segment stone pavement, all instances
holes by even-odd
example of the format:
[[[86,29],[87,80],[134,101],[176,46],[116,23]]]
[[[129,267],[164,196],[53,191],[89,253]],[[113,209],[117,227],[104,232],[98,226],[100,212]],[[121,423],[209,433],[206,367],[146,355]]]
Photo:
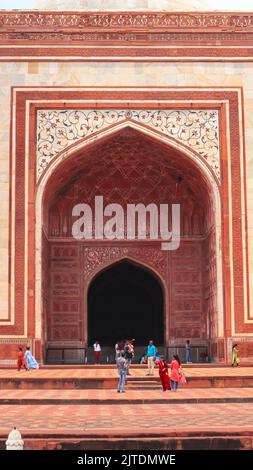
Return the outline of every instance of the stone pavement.
[[[126,394],[118,393],[114,390],[103,389],[101,390],[84,389],[80,390],[75,389],[65,390],[31,390],[0,390],[0,405],[13,404],[18,404],[22,405],[31,404],[37,405],[44,404],[66,404],[79,405],[92,404],[97,405],[102,404],[107,405],[120,403],[121,404],[142,404],[185,403],[249,403],[253,402],[253,388],[246,388],[242,387],[237,389],[233,388],[181,389],[175,393],[170,391],[164,392],[160,389],[156,390],[126,390]]]
[[[7,434],[14,425],[22,432],[34,430],[45,433],[49,430],[59,433],[71,430],[81,432],[89,430],[96,430],[98,434],[101,429],[109,431],[117,430],[123,433],[134,429],[141,433],[145,431],[147,433],[162,429],[185,430],[189,431],[217,430],[222,429],[227,431],[232,429],[253,431],[253,421],[252,404],[221,404],[156,404],[132,405],[127,404],[103,405],[21,405],[1,405],[0,424],[0,435]]]
[[[199,389],[190,387],[180,388],[177,393],[163,392],[160,388],[148,389],[127,389],[125,394],[118,394],[115,388],[118,376],[116,369],[106,369],[102,368],[88,369],[84,368],[62,369],[42,369],[29,372],[10,369],[0,369],[0,448],[3,449],[7,434],[13,426],[17,427],[25,438],[27,449],[69,448],[100,449],[110,448],[135,449],[188,448],[253,448],[253,387],[243,387],[245,377],[251,380],[253,376],[253,367],[230,368],[226,367],[213,368],[187,368],[186,374],[189,379],[196,380],[200,377],[204,380],[209,377],[218,379],[213,387]],[[139,385],[150,382],[146,369],[132,368],[130,380],[139,380]],[[111,389],[99,388],[93,389],[84,387],[92,383],[99,383],[111,378]],[[234,387],[222,387],[224,377],[231,378]],[[30,382],[30,389],[19,389],[22,382]],[[54,383],[62,380],[62,389],[55,390]],[[5,383],[11,384],[14,380],[16,389],[4,388]],[[158,370],[153,378],[156,388],[158,383]],[[43,381],[47,382],[48,388],[39,388]],[[236,387],[237,379],[241,379],[241,385]],[[84,388],[79,387],[81,382]]]

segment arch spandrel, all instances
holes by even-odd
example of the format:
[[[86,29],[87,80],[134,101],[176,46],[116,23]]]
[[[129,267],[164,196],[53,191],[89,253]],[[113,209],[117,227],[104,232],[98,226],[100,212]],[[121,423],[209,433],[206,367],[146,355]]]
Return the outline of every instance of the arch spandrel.
[[[169,109],[149,110],[107,110],[103,109],[97,110],[84,110],[37,110],[37,180],[39,180],[47,168],[59,154],[63,159],[69,154],[68,150],[72,151],[82,143],[89,142],[104,131],[124,126],[137,126],[145,130],[155,131],[170,140],[172,144],[187,148],[204,161],[220,182],[220,160],[219,137],[219,110],[173,110]]]
[[[116,246],[112,247],[104,247],[84,248],[84,267],[85,269],[84,276],[89,284],[97,274],[102,271],[117,263],[125,260],[141,266],[149,270],[155,274],[162,284],[163,284],[167,277],[168,262],[167,257],[167,252],[149,246],[141,247],[133,247],[129,248],[125,246],[119,247]]]

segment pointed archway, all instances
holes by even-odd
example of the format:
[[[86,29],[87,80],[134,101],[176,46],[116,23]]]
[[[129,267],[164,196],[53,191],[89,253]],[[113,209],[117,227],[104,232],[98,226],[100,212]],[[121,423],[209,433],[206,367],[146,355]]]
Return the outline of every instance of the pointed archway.
[[[129,260],[125,259],[110,266],[101,272],[91,281],[88,292],[88,345],[91,347],[95,340],[99,340],[100,344],[104,346],[113,346],[117,341],[129,338],[134,338],[137,346],[145,345],[150,338],[153,338],[156,344],[160,346],[164,346],[164,296],[162,287],[156,276],[144,267]]]

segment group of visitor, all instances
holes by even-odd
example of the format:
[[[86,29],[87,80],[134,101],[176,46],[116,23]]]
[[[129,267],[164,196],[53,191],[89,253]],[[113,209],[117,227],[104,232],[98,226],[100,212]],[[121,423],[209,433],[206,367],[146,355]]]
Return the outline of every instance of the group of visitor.
[[[30,348],[29,346],[26,347],[26,351],[24,352],[22,347],[20,346],[18,350],[18,353],[17,368],[19,372],[22,368],[28,371],[32,369],[37,369],[39,368],[39,364],[31,353]]]
[[[174,355],[170,365],[168,363],[165,359],[161,357],[156,363],[159,367],[159,374],[163,391],[170,390],[176,392],[178,389],[180,383],[185,384],[187,383],[180,359],[178,355]],[[169,373],[169,368],[170,370],[170,376]]]
[[[148,368],[147,376],[153,376],[155,365],[158,365],[159,369],[159,374],[163,390],[164,391],[168,390],[177,391],[180,382],[184,384],[187,382],[182,367],[181,362],[178,355],[174,355],[170,366],[163,358],[158,355],[158,352],[153,340],[150,340],[147,349],[146,353],[141,356],[139,363],[147,362]],[[130,373],[129,369],[134,356],[134,339],[131,340],[119,341],[115,344],[115,358],[119,376],[119,380],[117,389],[118,393],[125,393],[125,386],[126,378]],[[95,363],[98,364],[100,359],[101,347],[98,341],[96,341],[93,346]],[[187,339],[185,348],[186,350],[186,362],[190,363],[190,341]],[[169,367],[171,371],[169,376]]]
[[[146,362],[148,365],[148,375],[153,375],[154,371],[154,363],[155,359],[158,355],[157,349],[152,340],[150,340],[146,353],[143,353],[138,362],[141,364]],[[115,361],[122,350],[126,349],[125,354],[126,360],[127,358],[130,364],[134,356],[134,349],[133,345],[134,339],[130,341],[129,340],[123,341],[118,341],[115,346]],[[94,357],[94,364],[100,364],[100,358],[102,350],[100,344],[97,339],[93,345]],[[186,364],[191,363],[190,352],[191,349],[190,340],[186,340],[185,347]],[[128,355],[128,349],[131,349],[130,353]]]
[[[178,390],[179,384],[186,384],[187,382],[185,374],[179,356],[175,354],[170,364],[162,356],[158,356],[157,348],[154,344],[153,340],[150,340],[147,349],[146,355],[142,354],[141,360],[145,357],[147,358],[148,374],[150,376],[154,375],[154,368],[156,364],[159,368],[159,375],[163,391],[171,390],[175,392]],[[134,352],[133,341],[126,341],[123,350],[123,345],[119,342],[115,345],[116,359],[119,375],[119,379],[117,391],[123,393],[125,392],[124,388],[127,375],[130,375],[129,370],[132,358],[134,357]],[[235,344],[232,349],[232,366],[239,365],[238,351],[237,344]],[[185,344],[186,356],[186,362],[187,364],[191,363],[190,352],[190,342],[188,339]]]
[[[176,392],[180,383],[186,384],[186,380],[179,356],[174,354],[170,366],[163,356],[158,356],[156,347],[154,344],[153,340],[150,340],[148,346],[147,351],[148,375],[153,375],[154,371],[155,363],[159,368],[159,374],[163,391],[171,390]],[[187,357],[189,361],[190,359],[189,353]],[[189,346],[190,341],[186,344]],[[170,376],[169,373],[169,368],[170,370]]]
[[[142,354],[139,360],[139,364],[147,363],[148,367],[148,375],[150,376],[154,375],[154,370],[155,364],[159,366],[159,373],[163,389],[164,390],[177,390],[179,382],[186,383],[185,375],[182,368],[180,359],[178,355],[174,355],[170,366],[162,357],[158,356],[158,352],[153,340],[150,340],[147,349],[146,353]],[[130,375],[129,369],[134,356],[134,339],[131,340],[118,341],[115,346],[115,358],[119,373],[119,377],[118,392],[124,392],[124,387],[127,374]],[[17,368],[19,372],[22,368],[26,370],[35,369],[39,369],[39,364],[31,353],[29,345],[26,349],[25,353],[20,345],[18,352]],[[238,344],[234,344],[232,347],[232,366],[239,366],[240,361],[238,355]],[[99,364],[101,351],[101,347],[98,341],[95,341],[93,347],[95,364]],[[186,340],[185,349],[186,362],[187,364],[191,363],[190,352],[191,348],[190,344],[190,340]],[[171,370],[170,381],[169,378],[169,367]]]
[[[174,355],[170,366],[162,357],[158,356],[156,347],[154,344],[153,340],[150,340],[148,345],[146,354],[148,367],[148,375],[150,376],[154,375],[154,369],[157,364],[159,368],[159,374],[163,390],[168,390],[177,391],[180,382],[186,384],[186,379],[182,367],[181,362],[178,355]],[[117,342],[115,346],[116,360],[117,368],[118,366],[119,380],[117,390],[118,393],[125,393],[125,384],[127,375],[131,375],[129,370],[134,354],[133,340],[126,340],[125,343]],[[172,370],[169,377],[169,367]]]

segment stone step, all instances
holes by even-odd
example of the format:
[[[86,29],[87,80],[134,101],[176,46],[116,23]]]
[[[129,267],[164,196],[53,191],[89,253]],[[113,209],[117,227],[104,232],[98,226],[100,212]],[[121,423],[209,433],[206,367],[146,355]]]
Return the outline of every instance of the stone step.
[[[161,389],[161,385],[160,380],[156,380],[158,379],[152,381],[150,380],[130,380],[132,381],[127,380],[126,384],[126,388],[128,389],[135,390],[146,390],[148,389],[153,390],[157,390]]]
[[[175,393],[170,391],[164,392],[160,389],[140,389],[136,390],[127,388],[125,393],[117,393],[117,389],[113,390],[61,390],[60,392],[56,390],[0,390],[0,405],[33,405],[37,406],[42,405],[99,405],[108,406],[114,404],[160,404],[169,403],[182,404],[193,403],[197,404],[202,403],[253,403],[253,388],[245,388],[237,389],[235,395],[235,389],[191,389],[181,388]]]
[[[121,405],[128,404],[137,405],[160,404],[168,403],[169,404],[221,404],[228,403],[232,404],[249,403],[253,403],[253,397],[249,398],[228,398],[224,399],[220,398],[182,398],[172,398],[167,396],[166,399],[160,398],[146,399],[144,396],[143,399],[129,399],[126,392],[125,398],[101,400],[93,399],[53,399],[14,399],[0,399],[0,405],[20,405],[18,406],[26,405],[47,405],[102,405],[106,406],[111,405]],[[171,392],[163,392],[166,393],[173,393]]]
[[[159,382],[151,382],[139,381],[141,382],[135,381],[137,382],[130,382],[126,384],[129,387],[139,386],[142,387],[154,387],[156,388],[161,386]]]
[[[118,378],[96,379],[87,378],[83,379],[59,379],[55,378],[53,379],[18,379],[0,379],[0,389],[19,389],[26,390],[31,389],[35,390],[44,389],[44,390],[57,389],[61,390],[66,389],[111,389],[116,389],[118,382]],[[251,378],[240,378],[236,380],[233,378],[230,379],[226,378],[189,378],[185,387],[190,388],[218,388],[235,387],[239,388],[248,387],[253,387],[253,377]],[[144,382],[138,386],[142,389],[145,385]]]
[[[159,390],[162,388],[158,386],[157,387],[153,386],[154,387],[148,386],[143,386],[145,387],[136,385],[134,386],[126,387],[127,390]]]
[[[160,384],[160,382],[157,378],[153,380],[147,379],[146,380],[142,378],[140,379],[130,379],[128,378],[126,382],[127,383],[130,385],[130,384],[134,384],[151,385]]]
[[[116,369],[111,370],[101,369],[65,369],[41,369],[28,372],[23,370],[19,372],[15,370],[11,369],[0,370],[0,389],[31,389],[35,390],[42,389],[74,389],[78,390],[93,389],[116,389],[118,381],[118,374]],[[235,387],[239,388],[248,387],[253,387],[253,368],[219,369],[212,369],[208,368],[202,369],[190,369],[186,371],[187,383],[186,388],[224,388]],[[127,377],[127,385],[131,387],[155,387],[160,386],[160,381],[157,370],[154,376],[147,376],[146,371],[133,369],[130,376]]]
[[[61,450],[96,451],[104,450],[108,451],[119,450],[139,451],[144,450],[148,451],[153,450],[157,451],[186,450],[253,450],[253,433],[252,429],[242,431],[229,429],[213,430],[207,428],[200,431],[193,431],[189,429],[173,431],[161,430],[142,430],[136,431],[130,430],[117,432],[109,430],[100,431],[100,433],[93,431],[85,431],[69,432],[64,429],[56,432],[42,431],[23,432],[22,435],[25,450]],[[0,451],[5,450],[6,434],[0,433]],[[208,458],[212,460],[212,452]],[[217,456],[215,456],[215,464],[217,461]]]
[[[127,389],[132,389],[130,390],[137,389],[152,389],[150,390],[157,389],[161,389],[161,385],[159,381],[151,381],[137,380],[133,380],[131,381],[127,381],[126,385]]]

